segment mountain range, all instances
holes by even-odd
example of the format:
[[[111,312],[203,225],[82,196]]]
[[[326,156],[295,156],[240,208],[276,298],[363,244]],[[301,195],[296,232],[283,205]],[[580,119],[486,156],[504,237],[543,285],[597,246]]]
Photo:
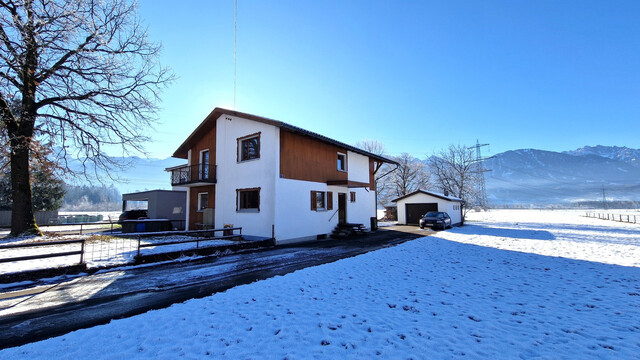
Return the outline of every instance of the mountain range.
[[[566,205],[590,201],[603,201],[603,190],[607,200],[640,201],[640,149],[610,146],[586,146],[572,151],[557,152],[533,149],[523,149],[508,151],[495,155],[484,161],[486,186],[489,203],[494,206],[529,205],[541,206],[550,205]],[[156,189],[170,189],[170,178],[165,168],[187,163],[182,159],[169,158],[163,159],[148,159],[137,157],[120,158],[129,164],[125,170],[115,173],[115,177],[126,179],[126,182],[113,182],[114,186],[122,193],[126,193]]]
[[[532,149],[525,149],[509,151],[498,154],[484,161],[484,168],[490,171],[484,173],[489,203],[495,205],[530,204],[534,205],[567,204],[603,200],[603,196],[608,201],[640,201],[640,149],[633,149],[625,147],[603,146],[586,146],[572,151],[556,152]]]

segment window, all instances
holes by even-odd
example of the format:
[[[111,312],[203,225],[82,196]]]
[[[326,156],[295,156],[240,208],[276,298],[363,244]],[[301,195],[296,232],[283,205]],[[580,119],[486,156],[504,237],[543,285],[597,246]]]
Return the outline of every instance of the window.
[[[354,192],[350,192],[350,202],[356,202],[356,193]]]
[[[314,211],[332,210],[333,206],[333,193],[331,192],[311,191],[311,210]]]
[[[209,150],[204,150],[200,152],[199,177],[200,180],[209,178],[210,167],[209,164],[210,159]]]
[[[238,143],[238,162],[241,162],[260,158],[260,133],[256,133],[237,139]]]
[[[346,154],[341,153],[337,153],[337,169],[340,171],[346,171]]]
[[[209,207],[209,199],[207,191],[202,193],[198,193],[198,211],[201,211]]]
[[[255,211],[255,212],[259,211],[260,201],[260,188],[252,188],[248,189],[236,189],[237,205],[237,211],[248,211],[246,212]]]

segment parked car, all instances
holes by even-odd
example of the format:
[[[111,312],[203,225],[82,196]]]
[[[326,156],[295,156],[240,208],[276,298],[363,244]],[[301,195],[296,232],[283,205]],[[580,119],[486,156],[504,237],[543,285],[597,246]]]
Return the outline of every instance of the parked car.
[[[426,227],[439,228],[443,230],[451,227],[452,222],[450,216],[445,212],[429,212],[424,215],[420,221],[420,228],[423,229]]]
[[[119,217],[119,221],[118,222],[120,223],[125,220],[131,220],[144,219],[148,218],[148,213],[146,209],[137,209],[135,210],[128,210],[121,213]]]

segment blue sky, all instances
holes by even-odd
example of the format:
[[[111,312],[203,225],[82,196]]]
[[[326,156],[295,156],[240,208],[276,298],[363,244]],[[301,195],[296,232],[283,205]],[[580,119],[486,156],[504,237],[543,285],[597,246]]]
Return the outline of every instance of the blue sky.
[[[284,121],[350,144],[368,138],[382,142],[391,156],[404,152],[423,158],[451,144],[475,144],[476,139],[491,146],[482,150],[489,155],[518,148],[534,148],[557,151],[570,150],[586,145],[618,145],[640,149],[640,1],[248,1],[238,0],[237,36],[237,110]],[[160,122],[147,147],[151,157],[167,158],[215,106],[233,108],[234,1],[191,1],[139,0],[139,12],[153,40],[163,42],[162,63],[172,68],[179,78],[164,92]]]

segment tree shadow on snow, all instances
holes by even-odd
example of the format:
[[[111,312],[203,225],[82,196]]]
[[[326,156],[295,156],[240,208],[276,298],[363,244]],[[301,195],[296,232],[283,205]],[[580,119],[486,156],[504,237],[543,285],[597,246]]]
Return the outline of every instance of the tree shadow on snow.
[[[523,239],[542,240],[555,240],[556,238],[553,234],[545,230],[527,229],[523,229],[503,228],[487,226],[483,224],[476,223],[472,224],[467,223],[464,227],[459,228],[458,232],[471,235],[483,235],[499,237],[503,237]]]

